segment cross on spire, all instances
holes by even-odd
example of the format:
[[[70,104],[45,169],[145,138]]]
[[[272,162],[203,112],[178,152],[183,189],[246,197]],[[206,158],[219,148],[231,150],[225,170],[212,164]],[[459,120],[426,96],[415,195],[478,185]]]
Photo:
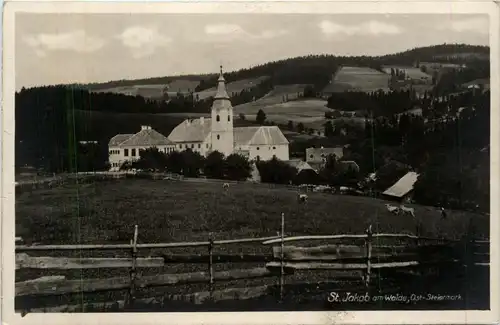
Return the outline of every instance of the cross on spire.
[[[223,74],[222,63],[220,66],[220,75],[218,79],[218,85],[216,94],[214,98],[215,99],[229,99],[225,86],[225,80],[223,76]]]

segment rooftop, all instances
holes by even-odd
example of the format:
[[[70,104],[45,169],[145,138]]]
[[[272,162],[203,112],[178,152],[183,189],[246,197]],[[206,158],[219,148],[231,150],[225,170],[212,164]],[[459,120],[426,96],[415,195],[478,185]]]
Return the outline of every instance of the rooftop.
[[[121,147],[138,146],[150,146],[165,145],[169,145],[174,144],[169,139],[149,126],[142,126],[140,131],[135,134],[119,134],[110,139],[109,143],[109,147],[117,146]]]
[[[418,174],[414,172],[409,172],[406,174],[393,185],[382,194],[386,195],[400,198],[407,194],[414,189],[413,188],[413,187],[418,178],[419,174]]]

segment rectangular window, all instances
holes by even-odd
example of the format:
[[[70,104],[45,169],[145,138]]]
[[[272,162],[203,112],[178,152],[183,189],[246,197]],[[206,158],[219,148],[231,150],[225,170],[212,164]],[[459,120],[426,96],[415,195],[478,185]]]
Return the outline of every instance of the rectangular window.
[[[206,146],[207,150],[209,148],[209,144],[207,142]]]
[[[198,148],[201,148],[201,144],[198,144]]]
[[[194,148],[194,144],[191,144],[191,148]]]
[[[127,157],[128,155],[128,149],[124,149],[124,156]]]
[[[131,156],[135,157],[136,155],[136,149],[134,148],[132,149],[131,150]]]

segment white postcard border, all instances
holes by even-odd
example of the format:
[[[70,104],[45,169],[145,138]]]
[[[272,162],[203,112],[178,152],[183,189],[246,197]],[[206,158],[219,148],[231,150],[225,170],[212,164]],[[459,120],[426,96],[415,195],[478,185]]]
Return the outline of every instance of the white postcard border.
[[[299,1],[277,2],[250,2],[236,1],[202,2],[190,3],[186,1],[166,3],[158,2],[89,2],[85,1],[63,2],[36,1],[30,2],[13,1],[4,5],[3,65],[2,146],[2,202],[1,206],[2,216],[2,270],[1,274],[2,306],[2,321],[6,324],[93,324],[142,324],[165,323],[190,324],[198,323],[209,324],[327,324],[335,323],[356,324],[378,324],[467,323],[476,324],[499,323],[499,233],[499,201],[492,198],[499,197],[499,146],[500,134],[498,126],[499,116],[499,25],[499,5],[492,2],[468,1],[445,2],[437,1],[422,2],[408,1],[388,2],[376,1],[324,2]],[[448,14],[467,13],[486,13],[490,16],[491,89],[497,92],[492,92],[491,105],[491,180],[490,267],[490,311],[419,311],[305,312],[203,313],[139,313],[29,314],[22,318],[20,314],[14,314],[14,245],[15,214],[14,199],[15,195],[14,178],[14,121],[15,65],[14,40],[15,12],[60,13],[206,13],[322,13],[326,14],[369,13],[391,13],[395,14],[436,13]]]

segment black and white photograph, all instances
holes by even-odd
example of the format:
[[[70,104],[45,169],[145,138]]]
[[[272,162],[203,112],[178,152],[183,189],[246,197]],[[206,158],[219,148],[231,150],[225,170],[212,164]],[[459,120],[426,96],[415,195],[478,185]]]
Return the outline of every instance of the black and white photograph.
[[[214,2],[210,4],[186,4],[150,3],[144,12],[115,5],[117,10],[100,10],[99,4],[81,4],[75,12],[65,5],[52,3],[52,10],[15,10],[13,5],[5,23],[12,23],[4,44],[4,84],[3,127],[3,192],[3,241],[3,283],[11,289],[13,313],[21,320],[35,314],[130,313],[271,312],[405,312],[416,311],[453,312],[498,312],[497,272],[498,226],[491,220],[498,219],[498,156],[498,140],[492,134],[498,114],[498,40],[491,36],[492,24],[498,28],[498,7],[468,12],[450,4],[434,12],[409,9],[390,13],[353,4],[352,10],[321,9],[308,11],[271,9],[255,4]],[[420,321],[413,313],[407,323]],[[7,145],[12,147],[7,161]]]

